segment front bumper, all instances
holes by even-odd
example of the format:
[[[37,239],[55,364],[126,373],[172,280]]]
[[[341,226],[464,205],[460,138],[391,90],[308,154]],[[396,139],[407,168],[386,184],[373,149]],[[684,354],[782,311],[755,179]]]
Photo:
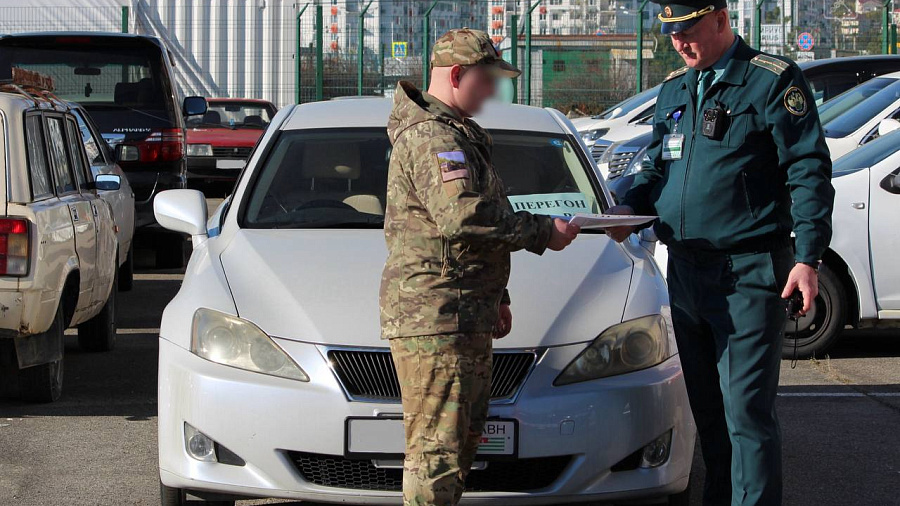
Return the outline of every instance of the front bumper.
[[[161,480],[166,485],[200,492],[355,504],[398,504],[400,492],[321,485],[303,477],[294,459],[298,452],[343,460],[346,417],[354,416],[381,416],[401,413],[400,404],[350,402],[316,345],[283,340],[276,340],[312,378],[307,383],[276,378],[210,363],[161,338],[159,357],[159,461]],[[524,385],[515,404],[492,404],[490,416],[516,419],[519,423],[518,460],[568,458],[556,477],[539,490],[466,492],[462,504],[476,504],[501,499],[502,504],[545,504],[597,500],[641,500],[681,492],[688,484],[695,433],[677,356],[654,368],[612,378],[562,387],[552,387],[553,378],[585,347],[581,344],[548,349]],[[247,461],[244,466],[196,461],[186,453],[183,433],[185,421]],[[610,468],[669,430],[673,433],[669,460],[658,468],[612,472]],[[471,473],[488,473],[493,463],[485,470]]]

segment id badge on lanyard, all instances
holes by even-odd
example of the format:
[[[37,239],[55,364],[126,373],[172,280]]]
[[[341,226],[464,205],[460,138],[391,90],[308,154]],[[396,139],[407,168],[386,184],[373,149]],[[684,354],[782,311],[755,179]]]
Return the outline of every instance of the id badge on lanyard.
[[[671,134],[664,135],[663,139],[662,154],[662,160],[682,160],[685,137],[683,134],[677,133],[678,125],[682,112],[680,111],[675,111],[672,116],[675,121],[675,123]]]

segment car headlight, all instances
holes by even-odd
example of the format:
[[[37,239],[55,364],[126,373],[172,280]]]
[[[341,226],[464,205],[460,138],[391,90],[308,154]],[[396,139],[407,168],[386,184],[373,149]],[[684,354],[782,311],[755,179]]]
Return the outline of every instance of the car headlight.
[[[622,143],[621,141],[619,142],[615,142],[611,143],[603,153],[597,162],[598,164],[603,163],[609,163],[611,158],[614,153]]]
[[[662,315],[651,315],[615,325],[606,330],[572,361],[554,381],[554,385],[559,386],[607,377],[645,369],[659,364],[671,356],[666,322]]]
[[[646,148],[644,148],[640,151],[633,157],[625,171],[623,172],[622,177],[636,174],[642,171],[643,163],[650,160],[650,158]]]
[[[608,133],[609,129],[607,128],[602,128],[598,129],[594,129],[587,131],[581,133],[583,141],[586,143],[592,143]]]
[[[269,375],[302,381],[309,381],[307,374],[267,335],[253,323],[224,313],[200,307],[194,314],[192,329],[191,351],[202,358],[219,364]]]
[[[187,144],[187,156],[200,156],[209,157],[213,156],[213,150],[211,144]]]

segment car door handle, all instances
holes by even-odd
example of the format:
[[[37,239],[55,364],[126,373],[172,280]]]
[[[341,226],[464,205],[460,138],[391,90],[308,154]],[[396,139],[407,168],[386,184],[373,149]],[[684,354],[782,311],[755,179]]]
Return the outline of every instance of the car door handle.
[[[70,207],[70,208],[72,215],[73,222],[77,222],[81,219],[79,219],[78,211],[76,207]]]
[[[854,202],[856,203],[851,203],[851,207],[854,209],[860,210],[865,209],[866,205],[864,202]]]

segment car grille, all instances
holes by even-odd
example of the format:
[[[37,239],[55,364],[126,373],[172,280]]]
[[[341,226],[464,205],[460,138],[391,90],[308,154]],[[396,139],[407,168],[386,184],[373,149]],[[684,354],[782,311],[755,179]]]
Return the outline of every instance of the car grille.
[[[400,401],[400,388],[395,367],[389,350],[329,350],[327,354],[332,368],[349,396],[354,400],[385,401]],[[495,401],[509,400],[515,397],[535,362],[537,355],[533,352],[515,352],[495,351],[493,355],[491,397]]]
[[[598,140],[591,148],[591,155],[595,162],[599,162],[600,159],[609,147],[610,147],[611,143],[604,141]]]
[[[315,485],[348,489],[387,491],[402,491],[402,469],[394,468],[378,468],[369,460],[351,460],[344,457],[291,451],[287,454],[304,480]],[[484,470],[472,470],[466,481],[466,490],[480,492],[520,492],[538,490],[548,487],[556,481],[566,468],[571,460],[571,456],[548,457],[489,462]]]
[[[636,154],[636,151],[620,151],[612,154],[608,166],[608,179],[611,180],[621,176],[624,172]]]
[[[213,156],[217,158],[237,158],[244,159],[248,158],[252,150],[252,147],[213,147]]]

